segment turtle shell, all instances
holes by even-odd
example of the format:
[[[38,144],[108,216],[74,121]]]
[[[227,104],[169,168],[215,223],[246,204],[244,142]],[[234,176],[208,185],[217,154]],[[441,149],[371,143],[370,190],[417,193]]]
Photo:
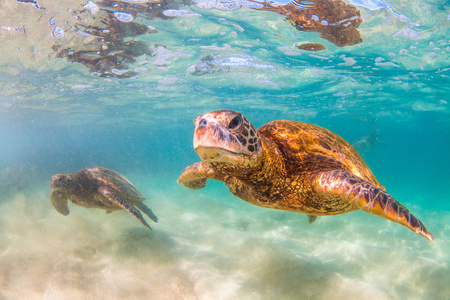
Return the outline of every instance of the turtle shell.
[[[287,174],[298,174],[300,169],[307,173],[320,170],[323,171],[338,169],[344,169],[353,174],[370,182],[380,188],[385,189],[377,180],[369,168],[356,150],[348,142],[338,135],[327,129],[316,125],[293,121],[282,120],[278,120],[267,123],[258,129],[259,134],[277,145],[278,149],[282,151],[285,159],[285,165]]]
[[[129,180],[124,176],[118,172],[107,168],[99,167],[93,167],[84,169],[77,172],[75,176],[80,180],[87,179],[91,184],[95,181],[97,186],[107,186],[112,188],[120,192],[124,198],[131,202],[141,202],[146,199]]]

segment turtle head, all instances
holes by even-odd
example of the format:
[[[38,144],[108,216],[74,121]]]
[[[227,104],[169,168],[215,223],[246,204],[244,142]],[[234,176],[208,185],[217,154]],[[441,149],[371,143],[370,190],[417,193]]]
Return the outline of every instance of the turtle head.
[[[52,189],[57,190],[62,190],[71,189],[75,184],[74,176],[73,175],[65,174],[57,174],[53,176],[52,177],[52,181],[51,185]]]
[[[195,129],[193,141],[195,150],[203,162],[208,163],[220,162],[235,166],[251,166],[257,157],[261,152],[261,140],[257,130],[242,114],[234,111],[225,110],[221,110],[203,114],[195,119]]]

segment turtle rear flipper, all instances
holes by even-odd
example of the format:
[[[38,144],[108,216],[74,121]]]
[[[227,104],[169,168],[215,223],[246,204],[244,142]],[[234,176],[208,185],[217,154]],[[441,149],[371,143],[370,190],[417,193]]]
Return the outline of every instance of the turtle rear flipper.
[[[50,197],[51,203],[55,210],[57,211],[61,214],[65,216],[67,216],[70,212],[68,206],[68,199],[67,194],[63,193],[59,191],[55,190],[51,192]]]
[[[339,196],[343,199],[349,201],[352,205],[365,211],[382,217],[407,227],[417,234],[421,234],[430,241],[434,241],[432,234],[428,232],[423,223],[410,213],[409,210],[380,188],[354,175],[342,170],[333,170],[335,171],[322,172],[315,175],[312,180],[312,184],[318,191],[327,193],[334,197]]]
[[[311,215],[307,215],[308,219],[308,221],[310,224],[316,221],[317,217],[318,216]]]
[[[151,219],[155,222],[157,223],[158,221],[158,217],[153,213],[151,209],[142,202],[140,202],[134,205],[140,210],[140,211],[144,213]]]
[[[152,230],[151,228],[145,220],[140,212],[133,206],[126,202],[126,200],[116,191],[108,187],[104,186],[103,186],[99,188],[98,192],[103,196],[111,201],[115,203],[132,214],[145,226],[149,229]]]

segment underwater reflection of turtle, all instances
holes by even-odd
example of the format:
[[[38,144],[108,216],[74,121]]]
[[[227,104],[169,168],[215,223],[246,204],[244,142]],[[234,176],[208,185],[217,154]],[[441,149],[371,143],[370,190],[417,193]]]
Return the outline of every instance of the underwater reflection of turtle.
[[[324,38],[338,46],[345,46],[357,44],[362,42],[362,38],[357,28],[362,22],[359,10],[355,7],[340,0],[321,0],[299,1],[293,0],[286,4],[279,4],[276,2],[286,2],[284,1],[271,1],[263,2],[263,7],[254,9],[274,11],[285,16],[287,21],[301,31],[308,31],[319,32],[322,38]]]
[[[357,28],[362,22],[360,11],[353,5],[340,0],[310,0],[306,1],[296,0],[192,0],[200,8],[205,9],[214,8],[222,10],[233,10],[238,9],[242,6],[257,10],[262,10],[273,11],[285,16],[287,21],[301,31],[306,31],[319,32],[322,38],[324,38],[338,46],[347,46],[363,42],[361,36]],[[317,43],[312,49],[309,44],[305,46],[307,51],[316,51],[325,46]]]
[[[432,241],[434,240],[421,221],[411,214],[408,209],[394,199],[377,180],[355,149],[346,141],[334,133],[324,128],[314,125],[299,122],[282,120],[270,122],[257,129],[239,112],[223,110],[203,114],[195,119],[194,148],[202,160],[185,169],[177,181],[190,189],[199,189],[205,187],[208,178],[223,181],[234,195],[252,204],[259,206],[308,214],[311,223],[318,216],[333,215],[345,213],[361,209],[405,226]]]
[[[140,212],[141,211],[154,221],[159,221],[151,209],[146,206],[143,202],[145,198],[134,186],[131,182],[118,172],[110,169],[99,167],[94,167],[81,170],[75,174],[58,174],[53,176],[51,186],[53,190],[50,195],[50,199],[53,207],[60,213],[65,216],[69,214],[68,200],[77,205],[88,208],[97,208],[106,210],[108,212],[124,209],[132,214],[145,226],[151,230],[151,228],[145,220]]]

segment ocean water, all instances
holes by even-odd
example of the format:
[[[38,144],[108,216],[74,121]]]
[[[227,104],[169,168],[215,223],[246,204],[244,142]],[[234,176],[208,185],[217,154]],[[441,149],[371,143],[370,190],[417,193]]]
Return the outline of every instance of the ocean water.
[[[241,0],[155,1],[5,1],[0,1],[0,255],[0,299],[388,299],[450,299],[450,103],[450,5],[444,1],[315,1],[302,2]],[[267,209],[251,205],[232,195],[223,183],[210,180],[204,189],[192,191],[175,182],[185,167],[200,160],[192,147],[193,119],[202,113],[222,109],[237,110],[258,127],[272,120],[285,119],[317,124],[333,131],[354,145],[385,189],[424,223],[435,239],[434,244],[404,227],[377,216],[360,211],[336,216],[320,217],[311,225],[304,214]],[[79,207],[69,203],[70,214],[62,217],[49,203],[51,177],[58,173],[73,173],[88,166],[110,167],[124,174],[146,197],[145,202],[159,218],[150,231],[124,210],[107,214],[102,210]]]

